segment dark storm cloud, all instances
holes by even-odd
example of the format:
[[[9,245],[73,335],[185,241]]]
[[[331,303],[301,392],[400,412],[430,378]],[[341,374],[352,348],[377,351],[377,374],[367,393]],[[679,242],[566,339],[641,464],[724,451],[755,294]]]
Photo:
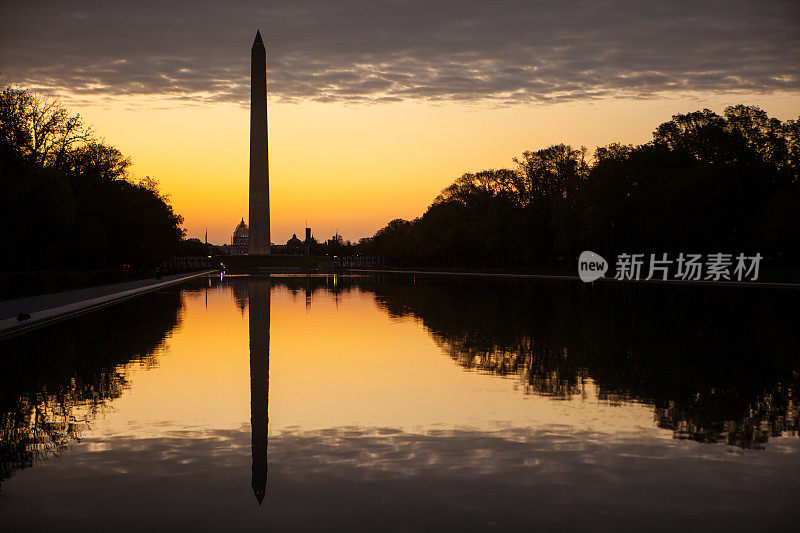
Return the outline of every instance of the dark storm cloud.
[[[249,50],[255,29],[260,27],[268,46],[269,93],[284,100],[351,101],[391,101],[415,99],[509,103],[532,101],[562,101],[614,96],[646,98],[662,92],[721,91],[773,92],[799,89],[800,80],[800,5],[795,0],[694,2],[591,1],[513,2],[463,1],[453,2],[352,0],[348,1],[215,2],[203,0],[185,3],[147,2],[27,2],[4,6],[0,24],[0,70],[7,79],[30,87],[82,95],[165,95],[178,99],[245,103],[249,98]]]

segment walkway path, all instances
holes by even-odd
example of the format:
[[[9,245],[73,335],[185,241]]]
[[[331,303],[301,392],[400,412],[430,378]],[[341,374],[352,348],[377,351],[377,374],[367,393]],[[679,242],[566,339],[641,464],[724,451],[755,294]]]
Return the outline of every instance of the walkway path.
[[[164,277],[160,280],[154,278],[88,288],[4,301],[0,301],[0,338],[20,333],[78,314],[84,313],[148,292],[193,278],[215,272],[215,270],[187,273]],[[21,313],[29,314],[30,318],[20,321],[16,317]]]

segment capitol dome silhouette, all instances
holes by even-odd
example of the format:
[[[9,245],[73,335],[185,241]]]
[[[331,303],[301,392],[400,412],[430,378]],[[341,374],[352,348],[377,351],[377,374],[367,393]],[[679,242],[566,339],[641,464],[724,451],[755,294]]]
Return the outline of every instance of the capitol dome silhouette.
[[[232,238],[232,244],[247,244],[247,240],[249,239],[249,230],[242,217],[241,222],[237,225],[234,231]]]
[[[248,253],[249,245],[249,228],[242,218],[241,222],[236,227],[231,238],[231,244],[230,253],[233,255],[245,255]]]

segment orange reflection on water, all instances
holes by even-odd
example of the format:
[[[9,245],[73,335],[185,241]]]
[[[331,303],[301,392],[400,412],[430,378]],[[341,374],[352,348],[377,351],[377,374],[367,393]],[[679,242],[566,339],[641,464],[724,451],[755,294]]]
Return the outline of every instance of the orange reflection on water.
[[[517,379],[465,371],[440,347],[417,318],[393,318],[378,306],[372,293],[355,288],[344,292],[314,291],[309,307],[305,293],[273,285],[270,301],[270,334],[269,433],[287,429],[312,430],[342,426],[391,427],[417,431],[448,428],[473,428],[573,426],[582,431],[616,434],[636,432],[660,433],[653,425],[652,409],[642,405],[613,406],[597,400],[592,380],[585,382],[586,393],[581,401],[560,401],[524,394]],[[184,293],[182,320],[165,341],[156,371],[133,368],[129,377],[130,389],[113,403],[113,411],[97,422],[94,431],[104,434],[134,433],[138,436],[157,435],[176,428],[238,428],[248,424],[250,415],[247,293],[246,278],[227,277],[226,282],[201,291]]]

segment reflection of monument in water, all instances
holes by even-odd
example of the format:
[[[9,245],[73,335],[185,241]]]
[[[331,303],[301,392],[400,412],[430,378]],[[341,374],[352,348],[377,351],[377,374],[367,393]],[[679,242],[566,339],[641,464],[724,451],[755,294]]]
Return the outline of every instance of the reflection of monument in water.
[[[252,487],[256,497],[261,505],[265,495],[267,476],[268,407],[269,353],[270,299],[271,284],[269,278],[249,278],[248,283],[249,335],[250,357],[251,425],[252,473]]]

